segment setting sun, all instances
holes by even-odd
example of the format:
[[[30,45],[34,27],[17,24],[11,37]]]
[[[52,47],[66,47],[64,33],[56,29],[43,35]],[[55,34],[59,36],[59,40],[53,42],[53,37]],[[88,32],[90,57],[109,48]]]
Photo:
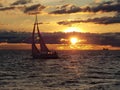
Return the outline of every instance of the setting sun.
[[[70,38],[71,45],[72,43],[73,45],[77,43],[79,41],[78,38],[74,37]]]

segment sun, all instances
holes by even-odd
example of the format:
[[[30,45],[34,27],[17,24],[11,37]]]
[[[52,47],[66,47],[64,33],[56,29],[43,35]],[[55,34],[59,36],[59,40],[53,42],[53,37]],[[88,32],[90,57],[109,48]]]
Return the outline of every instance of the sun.
[[[74,37],[70,38],[70,40],[71,44],[75,45],[78,41],[79,42],[78,38]]]
[[[64,31],[65,33],[74,32],[82,32],[82,30],[80,28],[76,27],[69,27],[65,30]]]

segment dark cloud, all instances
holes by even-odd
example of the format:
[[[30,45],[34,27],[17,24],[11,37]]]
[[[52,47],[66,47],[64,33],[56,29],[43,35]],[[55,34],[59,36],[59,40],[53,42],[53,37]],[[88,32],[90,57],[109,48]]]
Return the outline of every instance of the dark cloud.
[[[92,22],[98,24],[109,24],[120,23],[120,16],[118,14],[117,16],[111,17],[105,17],[99,18],[89,19],[84,22]]]
[[[17,0],[17,1],[11,4],[10,6],[4,7],[0,4],[0,11],[12,10],[17,9],[27,14],[33,14],[40,13],[42,9],[43,9],[46,7],[40,4],[32,4],[32,0]],[[30,3],[31,3],[31,4],[30,5]],[[21,5],[21,6],[20,7],[20,5]]]
[[[69,4],[61,6],[62,7],[56,8],[58,9],[49,13],[51,14],[66,14],[80,12],[94,12],[95,13],[100,11],[103,12],[110,12],[115,11],[116,12],[120,12],[120,0],[115,1],[117,0],[113,1],[109,1],[100,3],[95,6],[91,6],[91,5],[84,7],[80,7],[73,5]]]
[[[10,5],[18,5],[30,3],[33,1],[31,0],[19,0],[17,1]]]
[[[107,12],[112,12],[113,11],[120,12],[120,2],[116,1],[107,1],[109,2],[104,2],[99,4],[98,6],[94,7],[91,8],[91,11],[94,12],[100,12],[98,11]]]
[[[68,21],[62,21],[57,23],[60,25],[69,25],[77,23],[81,23],[81,22],[85,23],[89,23],[89,22],[97,24],[109,24],[120,23],[120,14],[115,15],[117,16],[111,17],[106,17],[96,18],[84,20],[80,20]]]
[[[86,41],[81,43],[86,44],[92,44],[103,45],[107,45],[116,46],[120,47],[120,33],[100,33],[102,34],[98,33],[82,33],[74,32],[74,35],[78,36],[78,38],[85,39]],[[19,32],[19,33],[14,31],[6,30],[0,30],[0,42],[6,42],[6,39],[8,43],[20,43],[22,42],[27,43],[31,43],[31,39],[32,39],[30,35],[33,33],[27,32]],[[60,39],[63,38],[68,39],[68,36],[69,38],[72,34],[73,36],[73,32],[69,33],[56,32],[51,34],[52,33],[44,33],[46,32],[42,33],[43,37],[44,38],[46,43],[49,44],[53,44],[68,43],[68,41],[64,42],[60,42]]]
[[[37,14],[41,12],[41,11],[46,7],[40,4],[33,4],[35,5],[27,6],[28,5],[24,6],[26,5],[18,6],[12,6],[4,7],[0,7],[0,11],[4,11],[11,10],[18,9],[23,12],[27,14]]]
[[[0,8],[0,11],[12,10],[16,8],[12,6],[8,7],[4,7]]]
[[[40,4],[36,4],[25,8],[24,13],[32,13],[30,14],[38,13],[46,7]]]
[[[71,13],[75,13],[80,11],[81,9],[78,7],[74,5],[68,4],[67,5],[63,5],[63,6],[57,8],[58,10],[50,12],[50,14],[60,14]]]

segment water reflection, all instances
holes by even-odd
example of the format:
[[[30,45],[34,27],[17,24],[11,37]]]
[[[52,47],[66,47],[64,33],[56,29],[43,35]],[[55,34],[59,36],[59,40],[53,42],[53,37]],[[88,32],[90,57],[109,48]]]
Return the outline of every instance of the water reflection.
[[[109,48],[111,50],[120,50],[120,48],[119,47],[115,47],[108,45],[102,45],[88,44],[77,44],[73,45],[69,44],[47,44],[47,45],[49,49],[58,50],[102,50],[104,48]],[[6,50],[30,50],[31,48],[31,44],[23,43],[16,43],[18,44],[14,43],[0,43],[0,51],[1,49]],[[37,45],[38,47],[39,49],[39,45]]]

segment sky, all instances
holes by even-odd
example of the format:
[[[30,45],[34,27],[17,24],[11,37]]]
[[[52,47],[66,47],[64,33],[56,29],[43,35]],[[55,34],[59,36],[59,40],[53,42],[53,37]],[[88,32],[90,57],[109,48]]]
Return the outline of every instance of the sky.
[[[0,0],[0,31],[4,30],[8,31],[12,30],[15,31],[19,31],[24,32],[22,31],[28,32],[32,32],[33,26],[35,20],[35,16],[37,13],[39,23],[39,27],[42,33],[43,32],[58,32],[63,31],[61,32],[70,31],[88,32],[93,33],[103,33],[112,32],[112,33],[116,32],[120,32],[120,0]]]

